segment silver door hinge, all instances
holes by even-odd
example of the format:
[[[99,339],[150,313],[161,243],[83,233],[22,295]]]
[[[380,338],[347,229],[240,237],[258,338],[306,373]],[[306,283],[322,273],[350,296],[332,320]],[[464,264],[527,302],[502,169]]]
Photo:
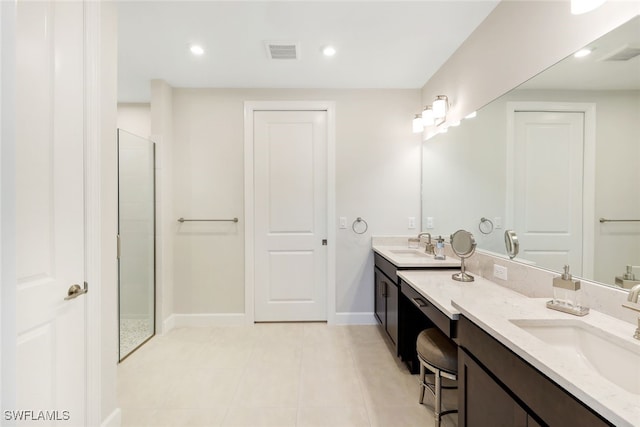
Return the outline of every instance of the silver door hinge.
[[[120,259],[121,255],[121,239],[119,233],[117,236],[117,259]]]
[[[323,246],[327,246],[327,239],[322,239],[322,244]]]

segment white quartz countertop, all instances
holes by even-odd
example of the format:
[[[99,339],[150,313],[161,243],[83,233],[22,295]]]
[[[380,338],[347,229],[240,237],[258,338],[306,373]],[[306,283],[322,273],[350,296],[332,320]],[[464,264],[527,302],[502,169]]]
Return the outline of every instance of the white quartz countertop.
[[[398,245],[374,245],[373,250],[399,268],[439,268],[460,267],[460,259],[447,256],[446,260],[436,260],[433,255],[427,254],[417,256],[412,254],[412,252],[418,252],[422,254],[425,248],[410,250],[406,244],[404,246]]]
[[[547,344],[516,325],[511,320],[553,321],[558,319],[584,323],[590,327],[606,331],[626,347],[640,355],[640,341],[633,339],[634,325],[593,310],[587,316],[579,317],[548,309],[545,305],[549,298],[530,298],[477,276],[474,282],[464,283],[451,280],[451,271],[425,270],[409,271],[399,271],[398,275],[450,318],[455,319],[462,314],[518,355],[616,426],[640,426],[640,394],[632,393],[601,377],[595,368],[585,363],[576,363],[575,357],[569,358],[557,348]],[[626,375],[640,375],[639,371],[621,374]],[[619,369],[613,361],[609,369]]]
[[[420,270],[408,270],[404,271],[398,271],[398,276],[406,282],[426,299],[451,319],[458,319],[460,311],[452,305],[452,302],[465,296],[485,299],[489,297],[496,298],[502,297],[506,299],[522,297],[522,295],[480,277],[475,276],[474,282],[461,282],[453,280],[452,276],[457,270],[432,270],[428,271]]]

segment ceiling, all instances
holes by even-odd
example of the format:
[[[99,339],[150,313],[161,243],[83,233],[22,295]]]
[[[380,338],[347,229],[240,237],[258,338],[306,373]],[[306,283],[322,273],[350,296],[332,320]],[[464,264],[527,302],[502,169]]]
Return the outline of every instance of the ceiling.
[[[628,52],[629,47],[637,55],[640,51],[640,15],[624,24],[586,46],[593,52],[586,57],[578,58],[570,56],[521,85],[519,89],[589,90],[640,90],[640,55],[627,60],[612,61],[606,59],[618,52]]]
[[[118,98],[120,102],[148,102],[150,98],[150,79],[163,79],[175,87],[257,88],[421,88],[428,80],[496,6],[499,0],[389,1],[237,1],[162,1],[118,2]],[[279,41],[299,43],[299,60],[270,60],[264,41]],[[206,52],[198,58],[190,53],[189,46],[195,43],[202,45]],[[337,53],[332,57],[325,57],[320,50],[328,44],[335,46]]]

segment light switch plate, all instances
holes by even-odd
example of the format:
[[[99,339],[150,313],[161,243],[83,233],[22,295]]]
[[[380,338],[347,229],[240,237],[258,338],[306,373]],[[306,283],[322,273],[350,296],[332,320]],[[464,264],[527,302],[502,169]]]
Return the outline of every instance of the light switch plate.
[[[346,217],[340,217],[339,220],[339,228],[342,229],[346,229],[347,225],[347,221]]]
[[[408,229],[415,229],[416,227],[416,218],[414,217],[409,217],[408,220]]]
[[[502,229],[502,217],[494,217],[494,228],[497,229]]]
[[[434,227],[434,218],[432,217],[427,217],[426,222],[426,228],[429,229],[433,229]]]

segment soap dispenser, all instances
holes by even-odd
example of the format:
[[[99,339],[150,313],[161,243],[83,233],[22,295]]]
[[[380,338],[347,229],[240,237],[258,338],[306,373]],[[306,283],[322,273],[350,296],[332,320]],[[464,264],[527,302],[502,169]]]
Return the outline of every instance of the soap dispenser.
[[[446,259],[445,250],[444,240],[441,235],[436,239],[436,243],[434,255],[434,259],[439,260],[444,260]]]
[[[589,311],[588,307],[583,307],[581,303],[581,290],[580,281],[574,280],[569,271],[569,265],[564,265],[564,272],[561,276],[553,278],[553,299],[547,303],[547,307],[556,310],[580,316],[586,315]]]

